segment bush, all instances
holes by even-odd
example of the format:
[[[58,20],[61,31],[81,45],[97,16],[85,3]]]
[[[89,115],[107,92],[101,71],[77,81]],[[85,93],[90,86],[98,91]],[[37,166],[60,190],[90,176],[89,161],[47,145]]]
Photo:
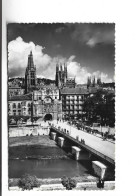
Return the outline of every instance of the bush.
[[[76,180],[72,179],[73,178],[69,178],[65,176],[61,178],[61,183],[62,183],[64,187],[66,187],[67,190],[71,190],[76,187],[76,183],[77,185]]]
[[[40,184],[37,178],[35,177],[37,176],[32,175],[34,176],[28,175],[30,174],[26,174],[24,175],[19,179],[18,184],[19,188],[22,188],[23,192],[25,190],[30,190],[34,188],[35,187],[39,187],[40,185]]]

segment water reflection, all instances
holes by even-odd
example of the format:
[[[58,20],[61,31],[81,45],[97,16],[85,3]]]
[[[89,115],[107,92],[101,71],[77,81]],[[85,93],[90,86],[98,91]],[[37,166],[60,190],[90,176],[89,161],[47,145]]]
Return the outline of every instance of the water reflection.
[[[47,159],[49,160],[23,160],[25,161],[17,160],[10,160],[9,163],[9,177],[12,178],[18,178],[25,173],[27,173],[35,175],[39,178],[48,178],[50,177],[55,178],[59,178],[65,175],[71,177],[85,174],[86,170],[89,174],[92,173],[88,170],[90,169],[86,169],[87,166],[87,163],[85,168],[84,166],[83,165],[76,161],[71,159],[67,160],[53,160]]]

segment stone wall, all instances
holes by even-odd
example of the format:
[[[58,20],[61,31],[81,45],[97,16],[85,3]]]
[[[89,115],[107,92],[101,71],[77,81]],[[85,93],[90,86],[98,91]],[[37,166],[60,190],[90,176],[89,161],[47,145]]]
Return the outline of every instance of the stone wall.
[[[40,126],[36,127],[32,128],[34,127],[23,127],[9,128],[9,137],[19,137],[29,135],[27,136],[32,135],[49,135],[49,131],[50,131],[49,127],[43,127]]]

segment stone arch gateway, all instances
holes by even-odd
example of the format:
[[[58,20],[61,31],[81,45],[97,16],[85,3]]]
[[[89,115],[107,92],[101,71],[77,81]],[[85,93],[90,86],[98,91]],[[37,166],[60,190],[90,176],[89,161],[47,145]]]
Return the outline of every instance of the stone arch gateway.
[[[49,113],[44,116],[44,121],[51,120],[52,120],[52,114]]]

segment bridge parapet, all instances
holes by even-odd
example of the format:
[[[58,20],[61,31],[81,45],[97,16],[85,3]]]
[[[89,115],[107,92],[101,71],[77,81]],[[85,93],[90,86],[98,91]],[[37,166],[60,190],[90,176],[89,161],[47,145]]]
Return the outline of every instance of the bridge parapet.
[[[98,161],[92,161],[92,168],[94,172],[100,179],[104,179],[107,167],[107,166],[102,163]]]
[[[56,141],[54,140],[56,140],[56,135],[58,135],[54,132],[51,132],[51,136],[52,140]]]
[[[108,155],[105,150],[105,153],[102,152],[96,149],[94,148],[96,147],[92,147],[87,144],[87,142],[85,145],[85,142],[86,138],[85,140],[81,138],[80,139],[80,136],[76,134],[77,135],[73,135],[72,132],[71,132],[67,129],[62,128],[64,129],[62,129],[57,127],[53,124],[51,127],[51,130],[55,132],[59,133],[63,136],[65,137],[63,138],[67,138],[72,141],[78,146],[80,146],[83,150],[81,152],[81,158],[82,156],[82,152],[84,149],[86,153],[86,151],[89,153],[95,154],[95,155],[108,162],[112,164],[113,165],[115,165],[115,162],[113,157],[111,153],[111,156],[108,152]],[[104,144],[103,141],[98,141],[103,143],[102,144],[102,145]],[[79,153],[79,157],[80,159],[80,155]],[[65,141],[64,144],[65,146]],[[81,142],[80,140],[81,139]],[[83,156],[84,158],[84,155]]]
[[[64,140],[66,140],[62,137],[58,137],[58,145],[62,148],[64,145]]]
[[[78,147],[74,146],[72,146],[72,154],[75,154],[75,160],[79,160],[80,156],[80,151],[82,150]]]

